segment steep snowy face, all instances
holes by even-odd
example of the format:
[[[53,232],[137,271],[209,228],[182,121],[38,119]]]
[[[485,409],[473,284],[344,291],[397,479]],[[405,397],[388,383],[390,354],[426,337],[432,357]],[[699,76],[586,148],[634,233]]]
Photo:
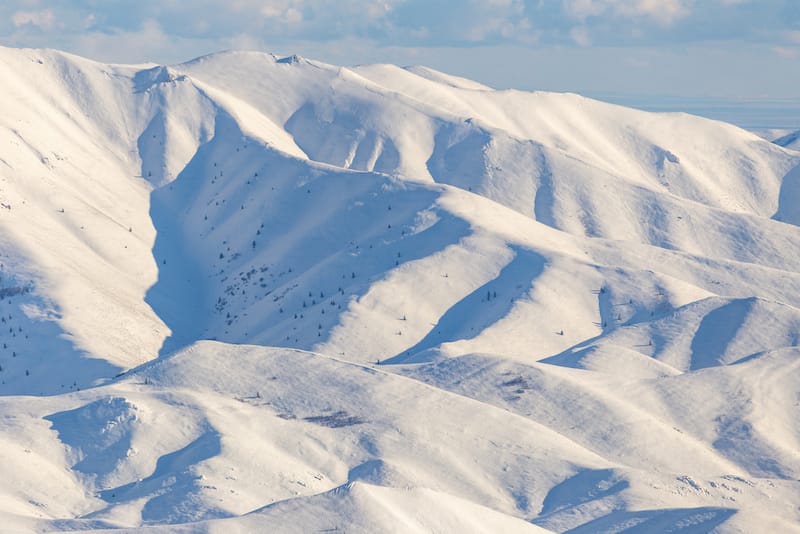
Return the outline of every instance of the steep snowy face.
[[[428,69],[379,65],[342,68],[296,57],[227,51],[175,66],[108,66],[54,51],[0,49],[0,72],[5,82],[0,132],[0,402],[25,420],[0,426],[0,440],[43,444],[34,461],[58,483],[43,484],[35,473],[11,473],[25,484],[0,487],[20,525],[48,510],[43,528],[103,528],[203,521],[206,530],[299,520],[306,531],[351,523],[365,531],[393,530],[393,520],[422,532],[470,525],[479,531],[613,531],[638,523],[644,531],[692,524],[704,532],[726,524],[733,532],[767,524],[779,531],[796,524],[800,441],[791,407],[800,390],[796,369],[800,317],[800,153],[722,123],[682,114],[646,113],[567,94],[500,91]],[[258,419],[268,426],[254,430],[245,422]],[[419,524],[413,511],[428,510]]]

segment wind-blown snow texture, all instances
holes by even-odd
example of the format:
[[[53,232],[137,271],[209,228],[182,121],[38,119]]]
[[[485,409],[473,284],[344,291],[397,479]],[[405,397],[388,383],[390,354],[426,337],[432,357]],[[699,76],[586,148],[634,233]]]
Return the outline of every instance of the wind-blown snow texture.
[[[800,511],[800,153],[726,124],[683,114],[652,114],[565,94],[499,91],[427,69],[381,65],[347,68],[257,53],[221,53],[172,67],[103,65],[56,51],[0,49],[0,75],[4,81],[0,132],[0,514],[5,530],[150,530],[154,532],[619,532],[799,532]]]

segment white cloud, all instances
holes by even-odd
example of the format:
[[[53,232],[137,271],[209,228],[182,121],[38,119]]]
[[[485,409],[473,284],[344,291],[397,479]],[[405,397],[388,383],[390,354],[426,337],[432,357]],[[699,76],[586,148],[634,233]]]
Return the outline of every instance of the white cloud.
[[[521,0],[470,0],[457,8],[452,17],[441,16],[425,22],[426,25],[430,24],[432,29],[430,36],[432,40],[452,43],[467,42],[474,44],[489,42],[502,42],[531,43],[537,40],[530,20],[525,13],[525,3]],[[393,27],[394,31],[409,38],[413,35],[414,27],[406,24],[401,27]],[[410,2],[417,2],[422,5],[421,0],[410,0]]]
[[[365,10],[368,18],[373,19],[378,19],[382,18],[386,16],[392,11],[393,7],[391,3],[387,2],[375,2],[367,5]]]
[[[564,0],[564,7],[567,13],[572,17],[579,20],[584,20],[590,17],[597,16],[608,10],[608,6],[606,2],[602,0]]]
[[[301,1],[294,1],[290,0],[286,1],[260,2],[255,4],[260,4],[259,14],[269,19],[273,19],[281,23],[292,25],[302,23],[305,18],[303,11],[303,6]],[[252,4],[244,1],[240,6],[240,10],[245,11],[251,11],[254,6],[243,4]]]
[[[28,25],[36,26],[44,30],[49,30],[53,28],[55,24],[55,14],[50,8],[38,11],[18,11],[14,13],[11,19],[14,26],[17,27]]]
[[[284,14],[284,20],[289,24],[297,24],[303,21],[303,15],[301,11],[295,8],[288,8]]]
[[[589,46],[591,43],[591,38],[588,29],[584,26],[579,26],[571,29],[569,33],[573,41],[577,44],[581,46]]]
[[[793,48],[800,45],[800,33],[791,18],[785,16],[800,0],[440,0],[213,0],[138,0],[134,2],[101,2],[97,0],[4,0],[0,5],[0,20],[5,19],[6,35],[0,35],[0,44],[57,47],[80,42],[89,54],[91,48],[102,54],[104,47],[126,51],[123,57],[130,57],[139,49],[141,57],[175,57],[178,50],[189,50],[189,56],[228,46],[293,51],[300,42],[319,43],[322,49],[343,41],[368,43],[379,51],[392,47],[423,49],[434,47],[521,46],[622,47],[654,46],[659,47],[716,40],[764,43],[766,53],[777,60],[773,46]],[[164,47],[162,54],[157,54],[157,43]]]
[[[691,11],[692,0],[564,0],[565,11],[572,17],[583,22],[589,18],[608,14],[630,18],[646,18],[668,27],[674,22],[689,15]]]
[[[304,16],[302,11],[296,7],[291,7],[282,8],[272,5],[268,5],[263,7],[260,11],[261,14],[269,19],[274,19],[281,23],[291,25],[296,25],[302,23],[304,19]]]

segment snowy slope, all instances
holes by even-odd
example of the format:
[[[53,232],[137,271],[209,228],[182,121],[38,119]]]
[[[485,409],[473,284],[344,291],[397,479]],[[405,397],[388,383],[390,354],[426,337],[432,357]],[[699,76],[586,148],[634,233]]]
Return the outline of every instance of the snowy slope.
[[[800,149],[800,130],[798,130],[787,134],[778,138],[773,141],[776,144],[783,147],[792,149],[796,150]]]
[[[19,530],[150,529],[157,531],[250,531],[266,524],[283,531],[615,532],[620,530],[706,532],[791,531],[800,521],[800,435],[798,431],[800,300],[800,154],[732,126],[683,114],[650,114],[567,94],[500,91],[421,67],[368,66],[341,68],[296,57],[227,51],[169,67],[104,65],[54,51],[0,49],[0,70],[7,85],[0,116],[0,379],[2,480],[0,514]]]

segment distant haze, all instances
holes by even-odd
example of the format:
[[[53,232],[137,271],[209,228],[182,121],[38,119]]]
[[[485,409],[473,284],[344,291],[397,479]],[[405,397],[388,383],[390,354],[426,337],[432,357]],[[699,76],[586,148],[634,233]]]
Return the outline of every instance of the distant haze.
[[[591,97],[606,101],[649,111],[681,111],[731,123],[750,130],[766,130],[770,129],[787,130],[796,130],[800,124],[800,98],[792,99],[743,98],[737,99],[731,98],[650,96],[637,96],[621,94],[586,94]]]

